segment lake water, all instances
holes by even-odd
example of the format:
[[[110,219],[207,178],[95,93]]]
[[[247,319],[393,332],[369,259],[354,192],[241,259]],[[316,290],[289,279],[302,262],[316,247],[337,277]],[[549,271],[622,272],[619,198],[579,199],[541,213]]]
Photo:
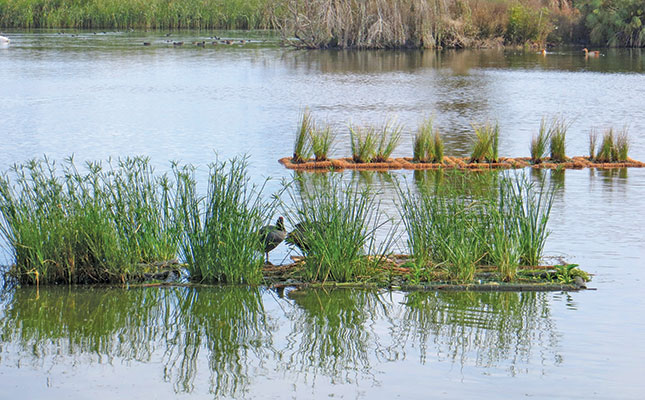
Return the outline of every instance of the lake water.
[[[645,302],[643,292],[645,245],[645,168],[615,171],[571,170],[547,175],[561,183],[550,221],[546,255],[565,258],[593,274],[592,291],[569,293],[415,293],[343,290],[277,293],[263,288],[22,288],[0,291],[0,398],[383,398],[564,398],[642,399],[645,393],[645,340]],[[307,105],[317,119],[328,121],[339,133],[333,156],[349,155],[348,123],[378,123],[394,117],[408,128],[395,156],[410,156],[413,130],[424,116],[433,116],[446,141],[446,155],[467,155],[472,135],[470,123],[499,121],[501,156],[528,156],[528,145],[543,117],[564,116],[570,124],[567,139],[568,155],[586,155],[589,130],[628,127],[631,137],[630,157],[645,161],[645,50],[603,50],[602,57],[586,59],[579,48],[555,50],[546,55],[507,51],[400,51],[384,52],[294,51],[278,47],[276,38],[261,33],[217,32],[218,37],[253,40],[246,44],[194,46],[190,42],[210,39],[215,33],[180,32],[171,34],[92,32],[4,32],[13,42],[0,50],[0,170],[43,154],[58,160],[73,154],[78,161],[147,154],[160,171],[169,170],[169,159],[197,164],[204,174],[210,161],[248,154],[251,177],[258,182],[272,176],[266,196],[294,175],[276,161],[290,154],[300,111]],[[347,179],[359,179],[384,190],[384,212],[392,212],[390,176],[346,172]],[[275,264],[290,254],[283,244],[270,254]],[[390,175],[413,183],[420,175],[400,170]],[[179,48],[165,40],[185,41]],[[4,250],[2,263],[10,262]]]

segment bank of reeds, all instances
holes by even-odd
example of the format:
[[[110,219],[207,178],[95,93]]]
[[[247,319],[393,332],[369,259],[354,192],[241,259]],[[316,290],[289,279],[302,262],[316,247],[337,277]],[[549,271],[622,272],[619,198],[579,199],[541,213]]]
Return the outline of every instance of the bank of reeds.
[[[493,163],[498,162],[499,155],[498,151],[499,145],[499,126],[496,122],[495,125],[488,123],[481,125],[473,125],[475,136],[471,153],[470,162],[486,162]]]
[[[310,281],[320,281],[333,280],[341,282],[352,280],[365,273],[370,264],[375,264],[387,254],[392,236],[383,244],[377,246],[375,239],[375,231],[383,226],[385,222],[379,210],[380,206],[373,193],[366,189],[361,189],[354,184],[342,182],[342,176],[332,175],[328,180],[313,186],[299,185],[300,190],[296,193],[295,186],[288,187],[287,192],[293,206],[285,207],[284,213],[293,226],[298,226],[298,239],[305,258],[304,277]]]
[[[71,158],[66,159],[60,172],[56,163],[46,158],[14,165],[8,173],[0,177],[0,233],[13,253],[16,276],[23,283],[80,283],[124,281],[137,272],[137,264],[174,259],[176,254],[178,229],[175,220],[175,198],[171,183],[165,175],[155,175],[147,158],[120,158],[115,164],[87,163],[82,173]]]
[[[432,189],[421,187],[418,193],[412,193],[409,188],[398,187],[399,198],[398,202],[400,215],[408,235],[408,246],[414,259],[418,275],[436,268],[443,268],[454,281],[467,282],[472,280],[478,263],[497,266],[501,279],[508,281],[514,278],[519,265],[538,265],[549,233],[546,227],[555,191],[542,184],[538,187],[524,175],[505,175],[499,182],[498,194],[479,197],[466,196],[457,188],[439,184]]]
[[[432,119],[428,118],[420,125],[414,138],[413,151],[413,161],[423,163],[440,163],[443,161],[444,151],[444,144],[438,130],[434,130]]]
[[[264,203],[261,197],[263,187],[257,187],[250,184],[248,176],[246,159],[235,158],[229,161],[210,165],[208,187],[206,197],[199,195],[196,188],[197,183],[194,177],[194,168],[190,166],[181,167],[175,166],[174,170],[178,186],[177,191],[178,198],[176,206],[181,229],[180,244],[180,253],[193,280],[215,283],[260,283],[262,276],[261,269],[264,262],[260,233],[260,229],[271,215],[271,205]]]
[[[0,0],[0,26],[15,28],[73,28],[96,29],[162,29],[166,30],[177,29],[261,29],[274,27],[273,20],[277,14],[281,13],[282,7],[279,3],[265,0],[181,0],[177,1],[155,0],[140,1],[132,0],[89,0],[85,1],[65,0],[54,1],[46,0]]]

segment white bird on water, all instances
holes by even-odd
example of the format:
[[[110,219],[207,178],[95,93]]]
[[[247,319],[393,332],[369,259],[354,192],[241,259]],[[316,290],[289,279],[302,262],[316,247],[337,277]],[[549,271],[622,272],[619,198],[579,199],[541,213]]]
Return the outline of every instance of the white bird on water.
[[[0,36],[0,44],[8,44],[10,43],[10,39],[4,36]]]

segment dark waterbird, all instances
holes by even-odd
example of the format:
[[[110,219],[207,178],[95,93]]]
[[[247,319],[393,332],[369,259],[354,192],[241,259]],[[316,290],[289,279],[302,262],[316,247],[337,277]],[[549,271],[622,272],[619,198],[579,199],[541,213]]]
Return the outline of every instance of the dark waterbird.
[[[283,217],[279,217],[276,222],[276,225],[268,225],[261,228],[259,232],[264,248],[267,264],[269,261],[268,253],[280,244],[284,240],[287,235],[286,230],[284,226],[284,221]]]
[[[296,224],[294,228],[287,236],[285,241],[289,244],[297,246],[303,253],[308,251],[310,247],[307,241],[311,231],[319,226],[314,222],[301,222]]]

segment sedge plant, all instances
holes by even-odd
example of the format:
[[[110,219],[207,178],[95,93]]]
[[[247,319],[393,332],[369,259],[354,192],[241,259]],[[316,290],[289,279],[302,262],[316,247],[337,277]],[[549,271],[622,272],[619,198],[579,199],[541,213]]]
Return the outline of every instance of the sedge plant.
[[[182,232],[180,244],[180,254],[187,264],[187,268],[193,280],[213,283],[259,283],[262,277],[261,268],[264,262],[261,239],[260,227],[270,218],[272,205],[262,201],[263,186],[259,187],[250,184],[247,169],[246,159],[235,158],[227,162],[216,162],[210,165],[207,193],[205,197],[198,194],[194,166],[175,166],[174,170],[178,184],[178,209]]]
[[[471,153],[470,162],[486,162],[493,163],[498,162],[499,128],[499,124],[492,125],[489,123],[481,125],[473,125],[475,136]]]
[[[551,161],[560,163],[567,161],[566,152],[566,135],[569,125],[564,119],[556,119],[552,123],[549,134],[550,152],[550,157]]]
[[[389,250],[391,238],[377,246],[374,233],[386,223],[379,210],[380,206],[373,193],[354,184],[341,182],[341,176],[331,176],[327,182],[315,185],[292,185],[287,188],[290,206],[285,206],[284,212],[290,222],[296,227],[297,237],[294,242],[298,243],[303,252],[305,259],[304,279],[311,281],[325,281],[330,280],[342,282],[349,281],[364,273],[369,266],[383,258]],[[366,256],[375,253],[381,256],[373,257]],[[292,231],[291,240],[296,235]],[[301,189],[296,192],[295,187]]]
[[[302,113],[300,119],[300,123],[296,132],[292,161],[294,163],[301,163],[305,162],[310,158],[312,150],[312,131],[314,123],[309,109],[307,107]]]

